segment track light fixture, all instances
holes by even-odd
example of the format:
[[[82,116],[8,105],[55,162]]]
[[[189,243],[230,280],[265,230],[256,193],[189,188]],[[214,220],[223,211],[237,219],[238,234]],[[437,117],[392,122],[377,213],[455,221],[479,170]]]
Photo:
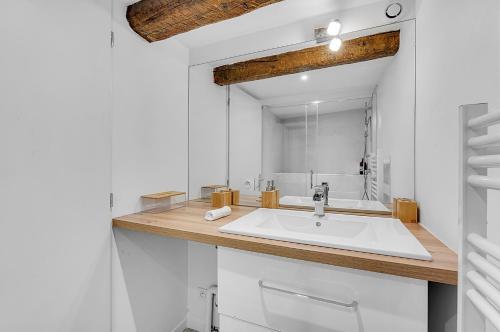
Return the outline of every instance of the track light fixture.
[[[342,25],[340,21],[338,20],[332,20],[329,24],[327,30],[328,35],[333,36],[337,36],[340,34]]]

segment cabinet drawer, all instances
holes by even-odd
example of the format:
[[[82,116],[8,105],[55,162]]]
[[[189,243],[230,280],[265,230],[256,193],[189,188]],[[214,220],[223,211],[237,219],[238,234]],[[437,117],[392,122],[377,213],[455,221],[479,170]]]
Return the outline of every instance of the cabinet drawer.
[[[290,332],[308,331],[323,332],[329,331],[348,332],[358,331],[371,332],[422,332],[427,331],[427,282],[419,280],[290,259],[219,247],[218,256],[219,312],[224,315],[236,318],[275,330]]]

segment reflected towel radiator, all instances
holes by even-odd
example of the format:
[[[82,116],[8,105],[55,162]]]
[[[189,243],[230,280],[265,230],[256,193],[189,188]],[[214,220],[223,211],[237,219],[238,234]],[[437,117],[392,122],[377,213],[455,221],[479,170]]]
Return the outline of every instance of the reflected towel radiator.
[[[378,200],[378,182],[377,175],[378,171],[377,166],[377,155],[374,153],[372,153],[368,155],[370,175],[370,199],[373,200]]]
[[[500,168],[500,134],[487,133],[490,127],[500,122],[500,112],[488,113],[487,104],[476,104],[460,106],[460,150],[460,185],[459,218],[460,230],[459,267],[458,332],[484,332],[488,324],[500,332],[500,246],[488,240],[487,223],[487,190],[500,190],[500,179],[487,174],[489,168]]]

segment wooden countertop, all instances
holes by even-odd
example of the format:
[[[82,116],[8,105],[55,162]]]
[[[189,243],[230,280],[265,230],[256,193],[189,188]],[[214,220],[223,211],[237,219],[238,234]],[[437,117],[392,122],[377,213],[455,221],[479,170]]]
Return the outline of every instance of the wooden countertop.
[[[244,236],[221,233],[217,231],[219,227],[255,210],[255,207],[232,206],[233,213],[229,216],[212,222],[205,221],[203,217],[206,211],[210,209],[210,204],[203,202],[189,201],[185,207],[160,213],[143,212],[120,217],[113,219],[113,226],[130,230],[150,233],[226,247],[326,264],[425,280],[448,284],[457,285],[458,265],[457,255],[426,230],[418,224],[404,224],[432,255],[433,261],[424,261],[345,250]]]

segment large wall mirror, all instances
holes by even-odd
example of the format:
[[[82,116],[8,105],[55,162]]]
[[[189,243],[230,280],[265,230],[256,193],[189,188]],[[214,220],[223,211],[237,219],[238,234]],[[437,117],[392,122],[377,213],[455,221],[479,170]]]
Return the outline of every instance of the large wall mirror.
[[[280,192],[280,207],[312,209],[314,205],[312,199],[315,187],[327,184],[329,188],[328,208],[335,210],[369,211],[373,213],[389,213],[393,197],[414,198],[415,50],[415,32],[414,19],[394,24],[358,32],[356,36],[367,36],[389,31],[400,31],[399,48],[396,54],[371,60],[294,73],[222,86],[214,84],[213,70],[223,64],[231,64],[248,60],[249,56],[190,67],[190,168],[190,199],[208,199],[210,192],[222,187],[229,187],[240,191],[240,205],[260,206],[261,193],[271,182]],[[270,52],[265,52],[251,57],[267,56]]]

